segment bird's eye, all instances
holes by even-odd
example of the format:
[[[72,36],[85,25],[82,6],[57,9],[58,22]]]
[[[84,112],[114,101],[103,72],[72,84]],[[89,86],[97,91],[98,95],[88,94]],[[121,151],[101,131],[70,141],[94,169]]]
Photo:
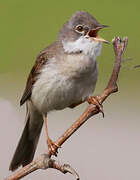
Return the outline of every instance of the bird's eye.
[[[83,30],[83,26],[82,25],[78,25],[77,27],[76,25],[76,30],[80,32],[84,31]]]

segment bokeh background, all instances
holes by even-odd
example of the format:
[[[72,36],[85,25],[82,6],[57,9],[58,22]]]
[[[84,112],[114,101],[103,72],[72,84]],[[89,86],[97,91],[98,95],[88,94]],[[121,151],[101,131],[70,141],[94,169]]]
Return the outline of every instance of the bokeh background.
[[[119,88],[119,92],[111,96],[104,104],[105,117],[104,120],[100,114],[92,118],[75,133],[63,146],[59,151],[58,159],[63,162],[70,163],[77,171],[80,174],[81,180],[87,180],[91,179],[102,180],[125,180],[140,179],[140,119],[139,115],[140,109],[140,68],[136,69],[132,68],[136,65],[140,64],[139,41],[140,15],[139,10],[140,4],[140,0],[119,0],[115,1],[111,0],[74,0],[68,1],[64,0],[58,1],[52,1],[42,0],[38,1],[32,0],[0,0],[0,117],[1,121],[0,132],[0,180],[11,174],[8,170],[9,165],[24,126],[25,107],[19,107],[19,101],[24,89],[27,77],[38,53],[49,44],[56,40],[59,29],[76,10],[83,10],[87,11],[97,18],[100,23],[111,26],[100,33],[104,38],[110,41],[115,36],[128,36],[129,42],[127,50],[123,59],[131,59],[122,64],[118,82]],[[63,111],[50,113],[48,122],[50,135],[54,140],[63,133],[82,113],[88,104],[84,104],[73,110],[67,109]],[[106,85],[112,70],[114,57],[112,45],[104,45],[101,56],[98,58],[99,70],[99,78],[95,94],[99,94],[104,89]],[[69,179],[73,179],[72,175],[64,175],[54,170],[50,169],[46,171],[38,171],[24,178],[33,180],[42,179]],[[46,148],[44,128],[42,133],[35,157],[44,152]]]

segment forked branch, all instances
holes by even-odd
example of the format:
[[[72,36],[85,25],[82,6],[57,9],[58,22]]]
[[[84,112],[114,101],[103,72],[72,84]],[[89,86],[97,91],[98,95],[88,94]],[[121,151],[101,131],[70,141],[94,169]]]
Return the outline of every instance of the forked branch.
[[[43,154],[38,158],[9,177],[4,180],[17,180],[22,178],[30,173],[39,169],[44,169],[53,168],[58,170],[65,174],[66,173],[68,172],[75,176],[76,179],[78,180],[80,179],[78,174],[76,172],[70,165],[66,164],[62,164],[59,162],[51,158],[52,155],[50,151],[49,151],[45,154]],[[127,46],[128,40],[128,39],[126,36],[122,41],[119,37],[115,37],[112,41],[115,55],[115,61],[113,71],[109,81],[105,89],[101,95],[96,97],[100,103],[101,105],[109,95],[118,91],[117,81],[119,72],[120,70],[122,58],[122,56]],[[88,107],[79,119],[75,122],[72,125],[69,129],[67,129],[65,133],[61,135],[61,136],[56,142],[59,146],[63,146],[61,145],[84,123],[91,117],[94,115],[99,113],[100,112],[98,107],[94,105],[90,104]],[[55,150],[57,153],[58,148],[56,146]]]

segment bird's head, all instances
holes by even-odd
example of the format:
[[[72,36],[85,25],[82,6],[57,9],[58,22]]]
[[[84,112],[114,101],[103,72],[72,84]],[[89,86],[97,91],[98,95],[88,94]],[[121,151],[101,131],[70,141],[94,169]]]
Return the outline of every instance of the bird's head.
[[[98,46],[100,48],[102,43],[109,43],[109,42],[99,36],[98,34],[100,30],[109,26],[99,24],[96,19],[87,12],[83,11],[79,11],[72,15],[72,16],[69,20],[69,21],[64,24],[59,33],[58,38],[58,39],[62,41],[64,49],[68,52],[70,53],[80,51],[84,51],[84,49],[87,53],[87,49],[97,48],[98,50]]]

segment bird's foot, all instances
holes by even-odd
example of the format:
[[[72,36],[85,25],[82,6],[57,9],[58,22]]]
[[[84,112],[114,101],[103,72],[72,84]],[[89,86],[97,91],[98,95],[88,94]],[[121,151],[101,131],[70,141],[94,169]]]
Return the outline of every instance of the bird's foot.
[[[56,143],[54,142],[49,138],[47,139],[48,149],[49,151],[52,155],[57,156],[58,151],[57,151],[59,147],[60,149],[60,146]]]
[[[96,106],[102,114],[104,118],[104,113],[102,104],[99,102],[98,97],[99,96],[91,96],[90,98],[89,96],[87,100],[89,104],[92,104]]]

